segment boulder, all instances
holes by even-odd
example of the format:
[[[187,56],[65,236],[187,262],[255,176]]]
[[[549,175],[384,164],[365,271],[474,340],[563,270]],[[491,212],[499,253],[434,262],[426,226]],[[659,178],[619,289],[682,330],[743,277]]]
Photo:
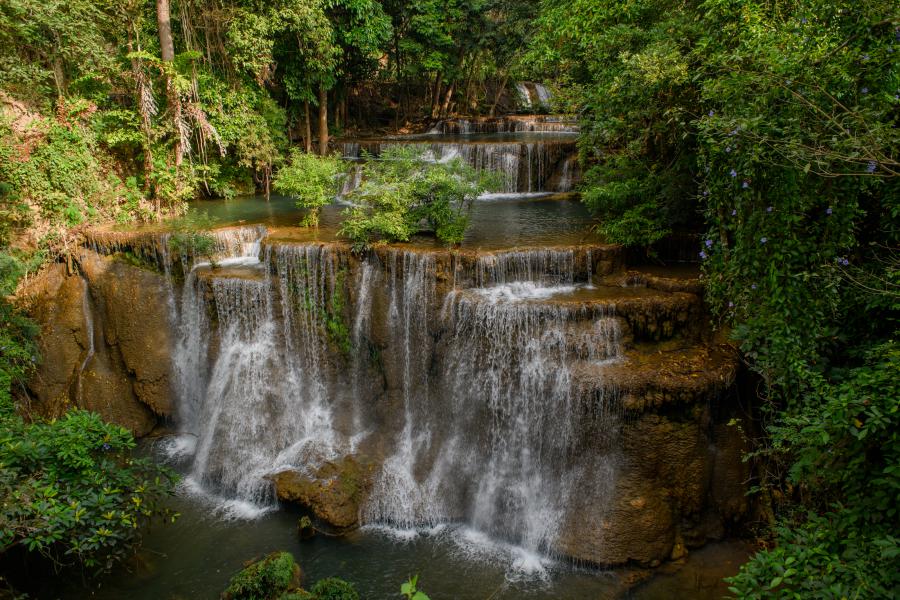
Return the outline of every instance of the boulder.
[[[360,507],[363,503],[371,486],[374,470],[373,466],[351,455],[338,460],[326,462],[311,474],[307,474],[294,470],[286,470],[270,476],[275,485],[276,493],[280,500],[297,504],[311,511],[316,518],[339,532],[345,532],[358,527]]]

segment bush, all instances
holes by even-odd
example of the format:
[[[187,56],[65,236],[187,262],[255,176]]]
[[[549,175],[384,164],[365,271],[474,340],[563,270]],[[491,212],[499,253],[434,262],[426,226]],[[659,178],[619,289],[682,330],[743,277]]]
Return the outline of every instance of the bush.
[[[291,554],[287,552],[275,552],[241,570],[231,580],[228,587],[223,594],[223,598],[230,600],[274,600],[279,598],[294,587],[298,587],[300,570]]]
[[[330,203],[336,196],[339,190],[339,176],[343,171],[343,163],[340,159],[332,157],[324,157],[293,150],[289,163],[279,170],[274,180],[273,188],[278,193],[295,197],[298,206],[309,210],[303,225],[317,227],[320,208]]]
[[[338,578],[327,578],[317,581],[311,590],[312,594],[315,600],[359,600],[359,595],[354,586],[350,583]]]
[[[456,244],[463,240],[473,202],[480,193],[496,185],[496,177],[488,174],[480,174],[460,159],[439,163],[423,160],[418,150],[408,147],[389,147],[377,159],[368,161],[364,167],[362,185],[350,195],[356,205],[346,211],[340,233],[351,240],[355,249],[359,250],[379,242],[407,241],[415,232],[432,231],[438,239],[449,244]]]
[[[147,459],[136,459],[131,456],[135,444],[131,434],[123,428],[103,422],[98,415],[79,410],[69,412],[61,419],[48,422],[25,423],[8,405],[0,421],[0,553],[19,545],[29,552],[39,553],[60,566],[80,565],[96,571],[105,571],[126,557],[140,539],[140,528],[157,516],[174,516],[161,505],[161,500],[171,493],[174,475]]]

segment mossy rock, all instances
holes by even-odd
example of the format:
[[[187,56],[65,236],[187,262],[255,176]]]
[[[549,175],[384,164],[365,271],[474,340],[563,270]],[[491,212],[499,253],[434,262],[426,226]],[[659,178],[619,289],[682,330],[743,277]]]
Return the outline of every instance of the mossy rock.
[[[357,527],[359,523],[359,507],[363,503],[371,485],[372,475],[372,465],[366,460],[351,456],[347,456],[335,461],[325,463],[311,475],[292,470],[282,471],[271,476],[278,498],[283,501],[296,503],[310,511],[315,518],[333,528],[338,533],[346,532]]]
[[[359,595],[353,584],[338,578],[328,578],[317,581],[311,590],[312,596],[316,600],[359,600]]]
[[[301,579],[301,571],[290,552],[275,552],[247,566],[232,578],[228,587],[221,596],[223,600],[283,600],[295,593],[305,593],[299,590]]]

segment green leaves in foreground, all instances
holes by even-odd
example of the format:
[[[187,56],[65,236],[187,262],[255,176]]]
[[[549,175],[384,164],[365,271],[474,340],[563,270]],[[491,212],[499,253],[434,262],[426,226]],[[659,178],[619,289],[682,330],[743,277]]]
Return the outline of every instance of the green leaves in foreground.
[[[401,595],[407,600],[430,600],[428,596],[422,591],[418,589],[418,574],[411,577],[408,581],[401,584]]]
[[[7,406],[0,420],[0,554],[18,545],[48,558],[58,565],[82,565],[96,571],[105,571],[126,557],[140,539],[141,528],[155,517],[175,517],[160,502],[172,492],[174,474],[147,459],[134,458],[132,454],[135,444],[131,434],[123,428],[103,422],[98,415],[80,410],[71,411],[56,421],[27,423]]]

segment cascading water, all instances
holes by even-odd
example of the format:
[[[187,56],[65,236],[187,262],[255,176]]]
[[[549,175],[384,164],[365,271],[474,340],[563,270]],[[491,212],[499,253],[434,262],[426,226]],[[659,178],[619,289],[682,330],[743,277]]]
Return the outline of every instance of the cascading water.
[[[401,145],[406,146],[411,145],[421,149],[423,155],[434,161],[443,162],[459,158],[480,172],[496,173],[499,178],[501,190],[506,193],[526,193],[548,191],[557,171],[573,154],[575,150],[573,141],[551,140],[540,142],[529,142],[507,141],[471,143],[467,141],[448,140],[444,141],[381,141],[362,144],[345,144],[345,156],[352,158],[361,158],[364,151],[376,157],[384,148]]]

